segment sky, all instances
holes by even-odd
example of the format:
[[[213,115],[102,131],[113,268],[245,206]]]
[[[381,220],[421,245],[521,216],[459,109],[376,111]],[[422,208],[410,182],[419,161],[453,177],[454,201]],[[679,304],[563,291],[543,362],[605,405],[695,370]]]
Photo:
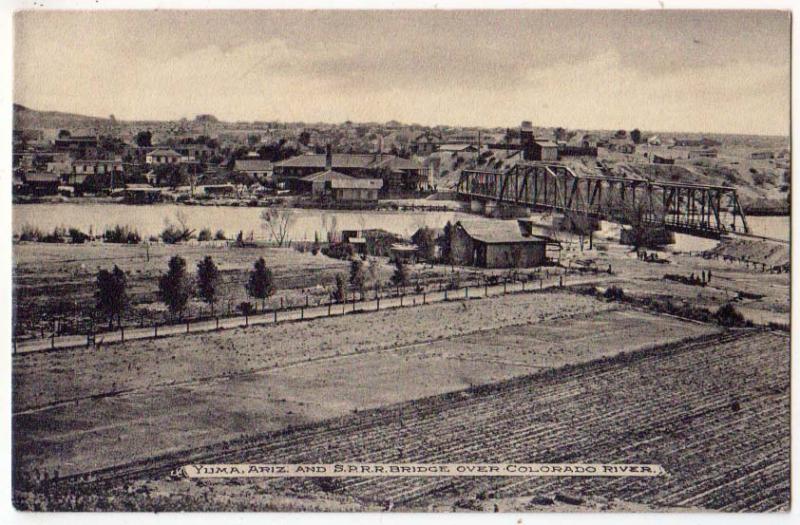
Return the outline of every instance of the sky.
[[[630,129],[788,135],[790,123],[790,13],[775,11],[659,11],[186,11],[20,12],[15,15],[14,101],[31,108],[130,119],[169,120],[209,113],[223,120],[278,120],[288,122],[397,121],[427,125],[514,126],[527,119],[536,125],[588,129]]]

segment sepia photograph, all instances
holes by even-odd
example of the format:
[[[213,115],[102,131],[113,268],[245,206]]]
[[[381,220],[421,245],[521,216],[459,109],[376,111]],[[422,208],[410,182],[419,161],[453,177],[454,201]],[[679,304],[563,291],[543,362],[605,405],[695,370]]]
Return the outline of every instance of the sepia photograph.
[[[18,512],[672,513],[768,513],[786,515],[791,509],[791,110],[792,12],[778,9],[718,10],[379,9],[50,9],[31,2],[10,14],[13,30],[8,166],[10,280],[10,501]]]

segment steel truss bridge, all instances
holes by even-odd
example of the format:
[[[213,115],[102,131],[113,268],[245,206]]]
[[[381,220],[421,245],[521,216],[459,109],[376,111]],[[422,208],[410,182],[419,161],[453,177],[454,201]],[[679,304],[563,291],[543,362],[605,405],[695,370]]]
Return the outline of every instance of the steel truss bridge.
[[[463,169],[457,185],[457,192],[461,197],[527,207],[532,209],[557,211],[573,217],[582,216],[628,224],[636,222],[663,227],[669,231],[713,238],[732,232],[749,233],[749,229],[735,189],[729,187],[661,182],[597,175],[578,175],[564,164],[541,162],[523,162],[503,172],[473,169]]]

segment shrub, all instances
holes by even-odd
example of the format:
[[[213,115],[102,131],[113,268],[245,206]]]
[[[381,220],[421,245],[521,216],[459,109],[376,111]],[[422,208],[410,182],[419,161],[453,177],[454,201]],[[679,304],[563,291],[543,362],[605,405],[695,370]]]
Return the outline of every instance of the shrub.
[[[226,240],[226,236],[223,230],[221,229],[219,229],[215,234],[215,239],[218,240]]]
[[[336,243],[338,244],[331,245],[321,250],[323,254],[332,258],[340,259],[345,260],[349,260],[354,254],[354,248],[351,244],[347,243]]]
[[[245,301],[242,301],[237,307],[238,310],[244,315],[250,315],[253,313],[254,309],[253,304],[249,302]]]
[[[622,288],[612,285],[605,290],[603,296],[607,299],[618,301],[622,301],[624,298],[624,293]]]
[[[729,327],[740,326],[745,326],[746,322],[743,315],[735,309],[732,303],[727,303],[720,307],[715,314],[715,318],[718,324]]]
[[[76,228],[70,228],[68,234],[69,232],[70,242],[73,244],[81,244],[89,240],[89,236]]]
[[[138,244],[141,240],[140,234],[135,230],[126,225],[124,226],[117,225],[113,228],[105,230],[103,237],[105,241],[109,243],[130,244]]]
[[[203,228],[199,233],[197,239],[202,242],[208,241],[212,240],[212,233],[210,229],[206,228]]]
[[[23,241],[37,242],[43,237],[43,233],[37,228],[27,224],[23,226],[20,235],[20,240]]]
[[[40,238],[40,242],[49,243],[61,243],[67,235],[66,231],[62,228],[56,227],[52,233],[46,234]]]
[[[167,244],[174,244],[180,242],[184,242],[194,237],[192,231],[185,228],[170,224],[165,227],[160,236],[163,242]]]

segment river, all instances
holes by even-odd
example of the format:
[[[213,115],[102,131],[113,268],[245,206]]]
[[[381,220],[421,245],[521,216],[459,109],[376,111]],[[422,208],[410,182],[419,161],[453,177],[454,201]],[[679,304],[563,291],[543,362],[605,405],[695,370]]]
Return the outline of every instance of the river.
[[[157,236],[168,222],[176,223],[180,214],[188,227],[198,230],[208,228],[213,232],[222,229],[230,238],[241,231],[247,236],[252,232],[255,239],[266,239],[269,235],[261,226],[260,214],[264,208],[216,206],[189,206],[174,204],[161,204],[146,206],[118,204],[101,204],[44,203],[13,206],[13,229],[18,234],[26,224],[46,232],[58,227],[75,227],[85,232],[102,233],[105,229],[119,224],[134,227],[144,237]],[[478,218],[474,215],[455,211],[419,212],[377,211],[361,212],[302,209],[296,209],[288,231],[288,238],[299,241],[314,239],[315,233],[324,241],[328,230],[377,228],[408,237],[421,227],[442,228],[448,221],[454,222],[463,218]],[[786,240],[790,239],[790,216],[754,216],[747,218],[751,233]],[[711,248],[715,242],[686,235],[676,235],[676,250],[697,250]]]

